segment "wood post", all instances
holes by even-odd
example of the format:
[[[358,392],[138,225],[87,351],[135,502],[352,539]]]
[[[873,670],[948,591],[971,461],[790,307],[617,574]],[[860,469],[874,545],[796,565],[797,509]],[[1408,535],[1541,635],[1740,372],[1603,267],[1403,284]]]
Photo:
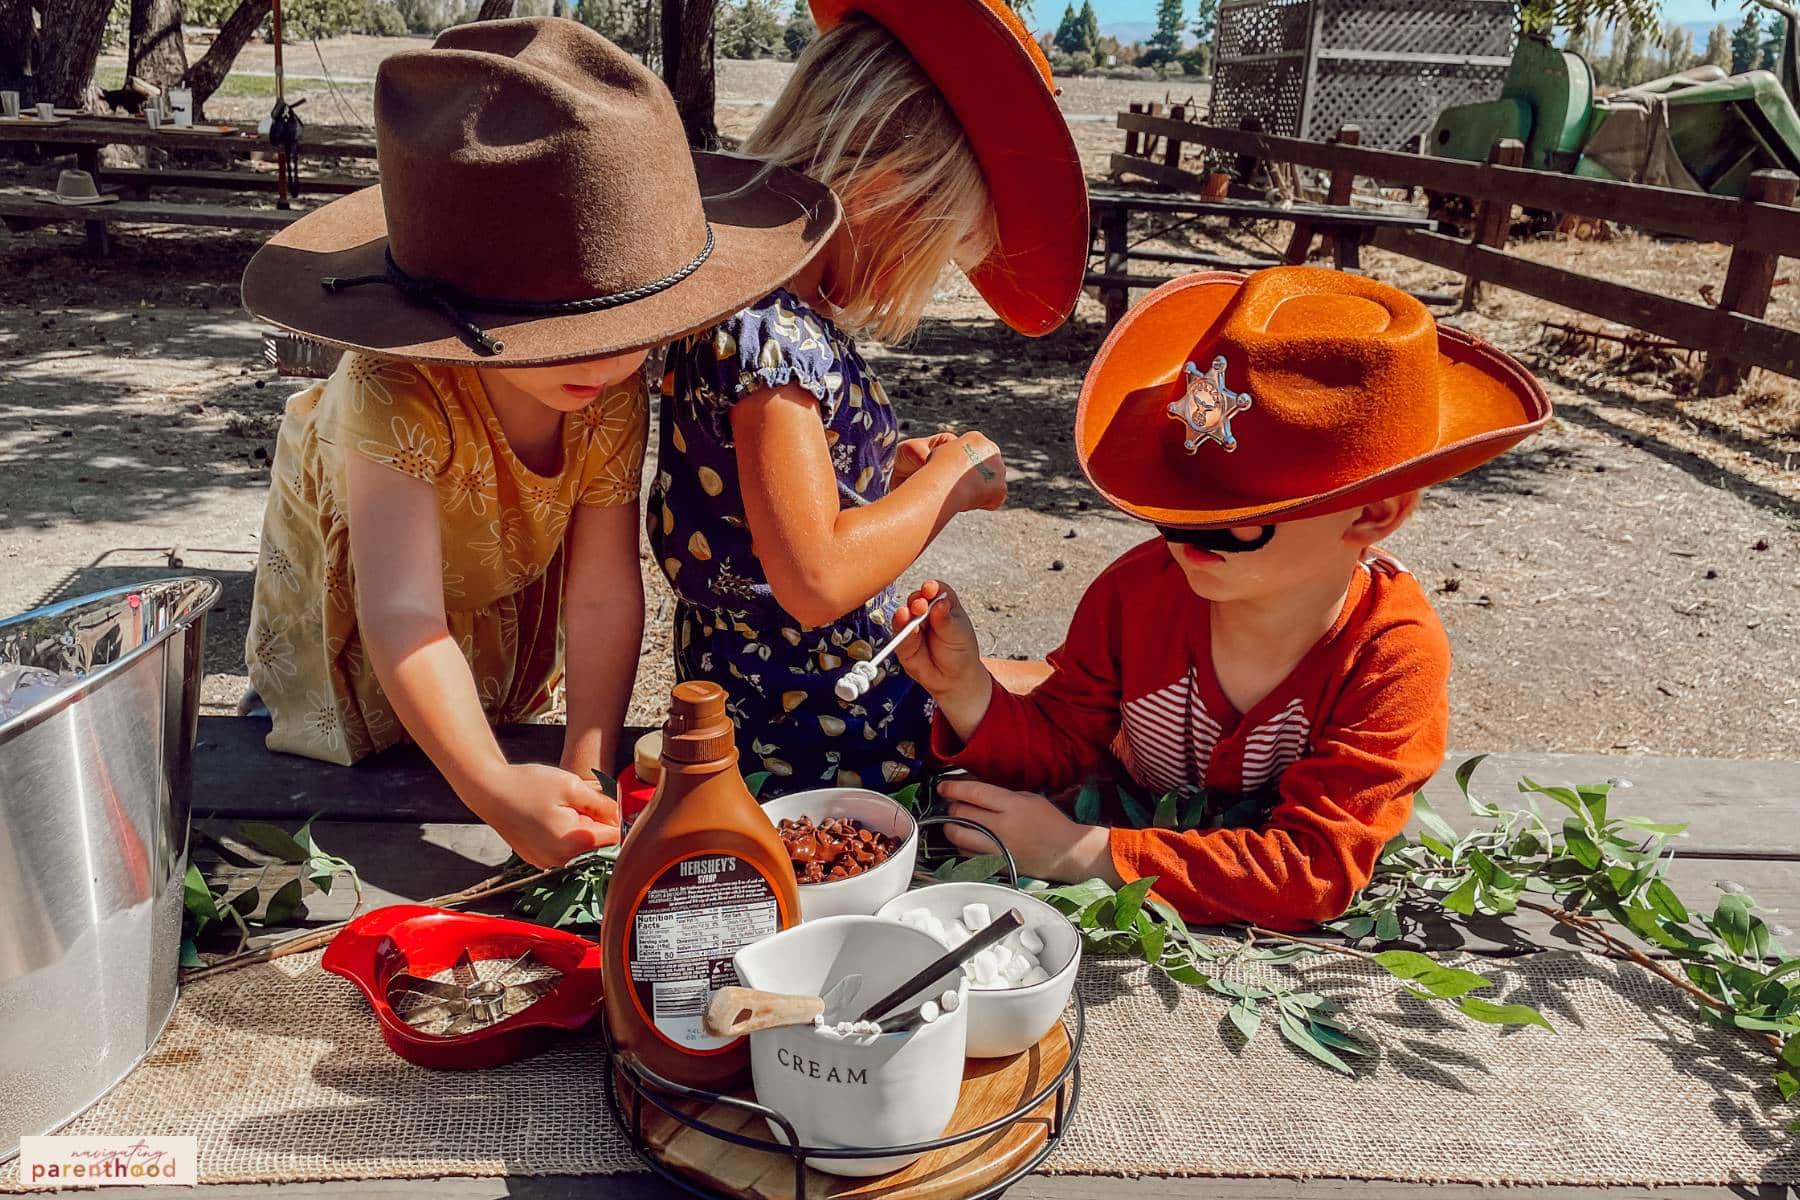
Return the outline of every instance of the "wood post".
[[[1125,135],[1124,154],[1129,157],[1138,157],[1141,133],[1135,129],[1128,129]],[[1134,101],[1129,103],[1129,112],[1136,114],[1143,114],[1146,110],[1143,102]]]
[[[110,253],[110,237],[107,223],[104,219],[85,222],[86,243],[89,253],[96,258],[104,258]],[[98,189],[100,181],[100,148],[95,145],[81,145],[76,148],[76,156],[79,167],[90,175]]]
[[[1476,308],[1481,298],[1481,286],[1474,248],[1483,246],[1502,250],[1509,240],[1513,202],[1510,196],[1497,199],[1489,198],[1478,201],[1465,270],[1465,283],[1460,305],[1462,312]],[[1524,144],[1519,139],[1498,140],[1490,150],[1487,161],[1490,166],[1516,167],[1522,165],[1524,157]]]
[[[1758,318],[1765,316],[1777,268],[1778,256],[1734,246],[1730,256],[1727,275],[1717,309]],[[1742,203],[1747,206],[1763,203],[1785,207],[1791,206],[1800,187],[1800,177],[1784,170],[1758,170],[1750,177]],[[1701,382],[1701,394],[1708,396],[1724,395],[1740,388],[1749,374],[1747,368],[1714,351],[1708,354]],[[1746,224],[1754,209],[1747,207],[1745,212]]]
[[[1258,156],[1247,154],[1239,154],[1235,158],[1232,174],[1241,185],[1248,187],[1261,161]],[[1244,118],[1240,123],[1239,127],[1242,132],[1255,134],[1263,131],[1262,121],[1259,117],[1252,115]]]
[[[1335,265],[1340,269],[1355,269],[1359,264],[1360,238],[1349,230],[1327,235],[1333,246]],[[1286,263],[1302,266],[1308,259],[1315,231],[1310,223],[1297,220],[1284,257]],[[1346,206],[1351,202],[1354,180],[1354,171],[1339,166],[1331,171],[1326,201],[1329,205]],[[1354,146],[1360,144],[1360,127],[1346,123],[1332,139],[1334,144]]]
[[[1129,228],[1129,208],[1121,204],[1109,204],[1102,208],[1099,223],[1101,228],[1104,254],[1103,273],[1110,277],[1122,276],[1129,271],[1128,236]],[[1106,326],[1110,330],[1123,317],[1129,305],[1129,287],[1123,284],[1109,285],[1102,287],[1101,295],[1105,309]]]

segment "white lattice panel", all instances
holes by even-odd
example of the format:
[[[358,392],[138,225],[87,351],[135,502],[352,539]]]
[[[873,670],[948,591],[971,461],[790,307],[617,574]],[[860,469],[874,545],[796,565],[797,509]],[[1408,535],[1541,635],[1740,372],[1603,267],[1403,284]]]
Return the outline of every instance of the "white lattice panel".
[[[1426,130],[1444,107],[1496,98],[1513,45],[1515,8],[1508,0],[1226,0],[1218,19],[1211,122],[1233,126],[1254,115],[1268,132],[1323,140],[1347,123],[1361,126],[1363,145],[1399,149]],[[1315,44],[1307,44],[1316,21]]]

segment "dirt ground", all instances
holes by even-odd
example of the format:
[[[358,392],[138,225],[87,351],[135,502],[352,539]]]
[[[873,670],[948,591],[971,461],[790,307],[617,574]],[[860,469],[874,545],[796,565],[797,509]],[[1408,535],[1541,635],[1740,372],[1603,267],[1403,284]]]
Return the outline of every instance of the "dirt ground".
[[[1756,376],[1742,394],[1715,400],[1692,399],[1692,368],[1677,357],[1545,336],[1545,320],[1601,329],[1597,322],[1534,300],[1494,291],[1475,314],[1438,313],[1518,354],[1545,379],[1559,412],[1551,428],[1504,460],[1429,493],[1421,513],[1390,546],[1431,591],[1455,645],[1452,744],[1466,750],[1618,751],[1800,760],[1800,407],[1793,385]],[[0,239],[0,612],[168,572],[167,551],[226,582],[227,598],[209,637],[207,700],[228,706],[242,684],[242,639],[267,469],[282,398],[295,387],[261,363],[258,326],[237,307],[236,282],[254,238],[188,230],[124,230],[109,261],[88,260],[79,233],[42,230]],[[1007,334],[960,279],[946,285],[914,342],[870,354],[913,433],[980,427],[1005,449],[1013,482],[1006,510],[957,520],[911,573],[948,577],[970,597],[992,654],[1040,656],[1055,645],[1086,582],[1146,532],[1095,500],[1073,460],[1069,430],[1082,373],[1102,335],[1099,304],[1085,299],[1071,327],[1037,343]],[[1629,238],[1608,243],[1533,242],[1525,253],[1686,296],[1724,280],[1723,249]],[[1163,84],[1069,79],[1062,98],[1092,174],[1121,142],[1110,116],[1129,99],[1186,99]],[[776,63],[721,63],[721,126],[746,129],[788,69]],[[669,597],[646,559],[651,611],[635,716],[649,718],[668,682]],[[345,104],[367,119],[367,76],[393,40],[337,39],[322,48]],[[1455,297],[1461,280],[1411,261],[1372,252],[1364,260],[1378,275],[1425,294]],[[1262,250],[1286,231],[1207,228],[1179,234],[1181,246]],[[266,95],[220,99],[213,116],[250,116],[267,109]],[[1778,288],[1773,319],[1800,322],[1800,294]],[[0,172],[0,185],[42,181],[48,167]],[[323,83],[307,115],[320,122],[338,103]],[[289,72],[318,71],[309,46],[289,52]]]

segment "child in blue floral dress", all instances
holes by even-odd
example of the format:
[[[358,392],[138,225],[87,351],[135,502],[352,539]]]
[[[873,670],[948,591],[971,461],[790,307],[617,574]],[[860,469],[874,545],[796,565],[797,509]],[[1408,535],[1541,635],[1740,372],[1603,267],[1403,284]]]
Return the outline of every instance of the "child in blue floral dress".
[[[984,173],[985,143],[910,46],[906,4],[865,0],[859,13],[836,1],[814,6],[825,31],[801,58],[788,87],[743,150],[831,185],[843,202],[846,220],[822,256],[784,286],[721,324],[671,346],[662,391],[659,467],[647,517],[652,545],[676,594],[675,659],[679,679],[711,679],[726,689],[745,771],[768,771],[765,795],[835,785],[892,790],[919,775],[929,745],[930,697],[897,668],[883,671],[858,700],[839,700],[833,688],[854,663],[869,659],[887,641],[897,579],[957,513],[999,507],[1006,497],[1005,468],[997,446],[977,432],[901,440],[899,419],[854,341],[853,332],[894,340],[913,330],[945,267],[961,261],[1003,320],[1028,333],[1046,333],[1066,318],[1079,290],[1086,245],[1085,184],[1034,44],[998,0],[961,0],[950,7],[971,25],[962,46],[985,46],[994,66],[985,88],[1009,77],[1017,84],[1010,122],[982,122],[1030,190],[1029,203],[999,205]],[[1019,135],[1020,107],[1038,115],[1050,147],[1036,155]],[[1028,270],[994,270],[993,263],[1023,236],[1032,249]],[[936,41],[946,29],[919,25],[917,37]],[[1059,216],[1052,237],[1044,231],[1045,212]]]

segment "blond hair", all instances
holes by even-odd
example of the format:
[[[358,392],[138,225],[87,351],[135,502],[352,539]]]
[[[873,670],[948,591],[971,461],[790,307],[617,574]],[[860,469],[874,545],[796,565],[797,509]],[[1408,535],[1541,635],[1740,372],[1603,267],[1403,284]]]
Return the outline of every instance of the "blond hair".
[[[829,296],[840,325],[892,342],[913,332],[945,268],[955,261],[972,266],[985,257],[995,243],[986,182],[971,146],[949,105],[904,47],[878,23],[854,15],[818,37],[799,58],[791,78],[771,110],[744,142],[742,152],[773,165],[800,171],[837,191],[852,225],[850,278],[833,277]]]

